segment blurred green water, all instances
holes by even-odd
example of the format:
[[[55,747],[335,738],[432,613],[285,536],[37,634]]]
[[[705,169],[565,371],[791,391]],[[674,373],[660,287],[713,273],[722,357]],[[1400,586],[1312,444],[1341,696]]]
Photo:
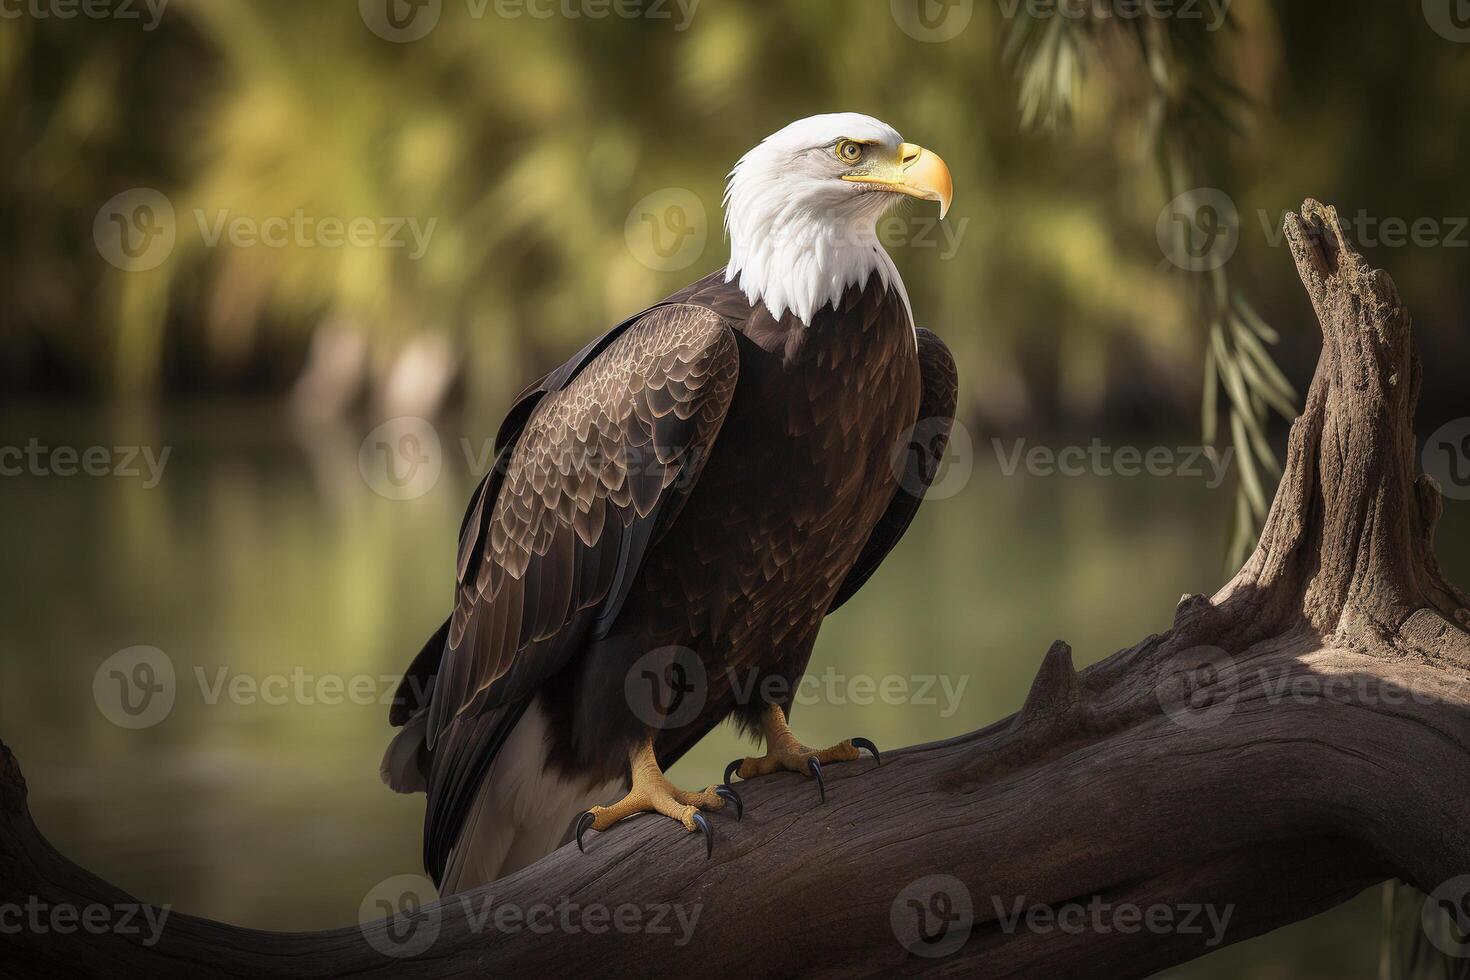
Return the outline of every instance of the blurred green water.
[[[372,491],[358,469],[361,428],[301,430],[267,407],[176,409],[160,418],[116,418],[81,409],[9,410],[0,443],[84,446],[146,445],[171,447],[163,481],[148,490],[140,477],[18,476],[0,478],[7,545],[0,572],[0,730],[25,767],[36,821],[64,853],[138,896],[189,912],[260,928],[305,929],[352,924],[366,891],[389,875],[418,871],[422,797],[395,796],[380,785],[376,770],[387,736],[386,707],[375,702],[448,608],[453,540],[474,477],[457,434],[443,431],[443,476],[416,500],[392,501]],[[1068,638],[1082,666],[1168,626],[1179,594],[1217,588],[1229,484],[1211,491],[1200,478],[1006,476],[992,441],[976,435],[972,476],[956,496],[928,503],[902,545],[857,599],[824,628],[810,673],[948,678],[926,703],[816,703],[799,706],[797,728],[814,745],[862,732],[889,747],[960,734],[1016,710],[1050,641]],[[1174,977],[1375,977],[1380,924],[1376,889],[1330,913],[1167,973]],[[140,643],[161,648],[176,667],[179,691],[171,714],[153,727],[129,732],[105,720],[93,698],[93,676],[109,654]],[[243,703],[207,694],[222,678],[362,676],[373,696],[329,703],[330,690],[301,703]],[[706,785],[741,749],[732,733],[721,729],[672,770],[676,783]],[[1450,501],[1441,535],[1441,555],[1452,578],[1470,580],[1469,507]],[[1113,445],[1174,445],[1170,440],[1117,438]],[[472,451],[492,425],[471,428]]]

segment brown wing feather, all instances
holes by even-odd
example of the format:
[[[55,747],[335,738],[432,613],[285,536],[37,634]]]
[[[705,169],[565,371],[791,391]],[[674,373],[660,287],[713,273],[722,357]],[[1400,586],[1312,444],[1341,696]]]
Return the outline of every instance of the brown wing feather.
[[[732,330],[716,313],[689,305],[656,307],[598,355],[563,389],[546,394],[505,456],[503,475],[493,501],[478,500],[473,517],[484,525],[463,529],[477,553],[460,554],[455,605],[430,707],[428,731],[433,753],[425,834],[425,865],[438,877],[476,790],[500,744],[535,691],[582,649],[588,636],[609,627],[659,526],[659,513],[692,487],[722,424],[738,379],[739,355]]]
[[[927,329],[917,328],[918,352],[922,381],[920,408],[910,445],[902,447],[906,452],[904,475],[890,503],[840,587],[828,610],[829,614],[841,606],[866,583],[908,528],[934,479],[947,446],[954,419],[958,388],[957,368],[950,351],[940,338]]]

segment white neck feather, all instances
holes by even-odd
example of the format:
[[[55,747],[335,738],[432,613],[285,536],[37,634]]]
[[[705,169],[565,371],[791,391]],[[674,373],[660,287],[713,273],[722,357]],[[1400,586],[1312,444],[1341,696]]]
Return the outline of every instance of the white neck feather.
[[[872,201],[865,208],[837,209],[820,215],[799,208],[761,208],[758,200],[742,200],[733,186],[727,197],[727,226],[731,250],[725,281],[736,281],[750,303],[762,302],[778,321],[788,310],[808,327],[816,312],[826,306],[837,306],[848,287],[864,288],[875,274],[885,289],[896,289],[909,309],[907,293],[894,263],[878,239]]]

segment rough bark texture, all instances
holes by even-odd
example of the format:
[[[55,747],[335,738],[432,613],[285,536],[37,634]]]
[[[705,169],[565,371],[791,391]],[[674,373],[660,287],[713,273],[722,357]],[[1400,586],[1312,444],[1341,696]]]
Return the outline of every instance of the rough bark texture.
[[[174,914],[152,948],[133,935],[6,935],[0,973],[63,967],[90,973],[454,975],[722,972],[840,976],[911,974],[1109,978],[1140,976],[1209,951],[1212,928],[1039,930],[1005,922],[1017,902],[1059,909],[1099,902],[1183,911],[1202,904],[1231,913],[1222,941],[1232,943],[1322,911],[1392,875],[1428,891],[1470,868],[1470,827],[1461,819],[1470,783],[1470,599],[1441,576],[1431,549],[1440,493],[1417,472],[1412,419],[1421,376],[1408,316],[1387,273],[1369,268],[1344,239],[1335,211],[1311,201],[1287,220],[1286,236],[1323,329],[1323,352],[1301,416],[1291,430],[1286,470],[1257,551],[1216,597],[1185,596],[1170,629],[1077,674],[1063,642],[1047,652],[1029,697],[1017,715],[957,739],[886,754],[884,766],[830,766],[826,805],[816,805],[812,784],[792,775],[745,784],[745,822],[716,817],[717,850],[707,863],[698,840],[649,819],[591,839],[585,857],[570,846],[501,883],[401,918],[315,934],[267,934]],[[131,900],[55,852],[30,822],[20,770],[6,749],[0,779],[0,902],[115,903]],[[674,935],[573,932],[475,926],[485,910],[545,904],[584,908],[671,903],[699,915],[692,942],[679,946]],[[920,957],[900,943],[921,922],[904,895],[927,909],[964,913],[928,952],[959,945],[944,958]],[[435,936],[419,953],[410,941],[393,945],[415,923]],[[927,878],[956,877],[964,890]]]

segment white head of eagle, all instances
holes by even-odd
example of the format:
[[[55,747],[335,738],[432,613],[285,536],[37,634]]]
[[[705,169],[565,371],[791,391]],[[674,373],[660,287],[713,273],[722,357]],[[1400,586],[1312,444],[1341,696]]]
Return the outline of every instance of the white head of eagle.
[[[933,152],[904,141],[891,126],[859,113],[832,113],[800,119],[767,137],[743,156],[730,173],[723,201],[731,254],[725,281],[736,280],[751,305],[761,301],[778,321],[788,310],[806,325],[824,305],[836,305],[849,285],[864,286],[871,275],[879,275],[886,287],[904,291],[898,273],[877,235],[877,222],[900,195],[939,202],[942,218],[952,199],[952,181],[945,163]]]

